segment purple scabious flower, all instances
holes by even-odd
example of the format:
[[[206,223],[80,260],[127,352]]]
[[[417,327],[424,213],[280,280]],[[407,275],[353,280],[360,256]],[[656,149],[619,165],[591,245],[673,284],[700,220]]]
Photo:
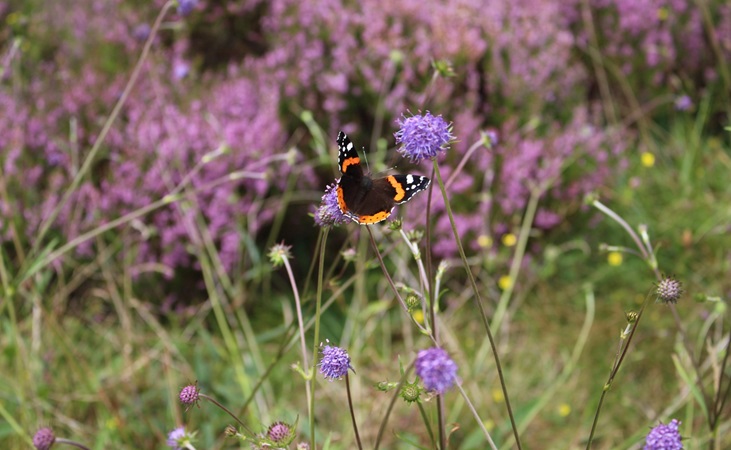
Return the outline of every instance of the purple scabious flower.
[[[198,4],[200,2],[197,0],[179,0],[178,5],[178,14],[182,16],[186,16],[192,12]]]
[[[350,357],[344,349],[334,346],[326,345],[321,349],[322,357],[319,365],[320,367],[319,372],[327,379],[331,381],[344,377],[350,367]]]
[[[677,419],[673,419],[669,424],[660,424],[653,428],[648,434],[646,438],[646,443],[642,450],[682,450],[683,446],[678,428],[680,423]]]
[[[320,206],[316,210],[314,216],[315,223],[320,227],[335,226],[349,222],[350,220],[340,209],[337,198],[337,183],[328,185],[322,198]]]
[[[415,372],[422,380],[425,388],[430,391],[434,391],[440,394],[444,393],[456,382],[457,365],[449,356],[447,352],[441,348],[433,347],[419,352],[416,359],[415,366]]]
[[[441,115],[437,116],[433,116],[428,110],[425,115],[415,115],[396,120],[401,129],[394,134],[396,141],[401,146],[398,150],[403,156],[408,158],[413,162],[419,162],[425,159],[431,159],[437,156],[441,152],[445,150],[454,137],[451,133],[451,125],[444,120]]]
[[[186,437],[186,431],[184,427],[179,427],[169,432],[168,437],[166,444],[174,450],[183,450],[182,442]]]
[[[38,450],[49,450],[55,442],[55,437],[54,433],[52,429],[48,427],[41,427],[36,433],[33,438],[33,443],[34,447]]]

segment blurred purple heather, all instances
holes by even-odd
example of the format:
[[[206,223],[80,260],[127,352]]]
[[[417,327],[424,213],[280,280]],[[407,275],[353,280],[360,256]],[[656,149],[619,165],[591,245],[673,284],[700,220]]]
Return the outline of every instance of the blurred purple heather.
[[[477,150],[449,189],[459,230],[476,251],[478,236],[499,237],[522,214],[533,187],[552,179],[556,182],[542,195],[535,226],[549,230],[580,206],[583,195],[605,184],[624,163],[625,149],[634,145],[632,133],[607,125],[595,92],[594,68],[584,57],[591,42],[582,24],[582,2],[550,0],[495,3],[486,9],[480,0],[404,0],[384,9],[378,0],[355,3],[290,0],[248,1],[237,7],[180,0],[178,13],[196,12],[195,21],[160,31],[135,89],[103,144],[102,156],[54,223],[54,231],[64,242],[165,196],[196,167],[200,169],[190,177],[190,188],[200,189],[235,172],[241,176],[146,216],[117,233],[140,263],[160,263],[171,270],[196,266],[191,244],[200,242],[198,226],[205,222],[227,271],[240,270],[244,253],[242,235],[255,238],[282,209],[280,198],[290,176],[298,176],[296,188],[313,194],[318,183],[311,168],[283,156],[288,138],[300,124],[292,119],[290,111],[309,110],[332,130],[372,127],[362,119],[376,116],[372,93],[378,93],[387,114],[383,123],[391,123],[397,113],[425,104],[452,119],[458,140],[440,162],[446,180],[468,148],[488,129],[499,135],[499,145]],[[164,0],[133,7],[123,0],[101,2],[82,0],[68,3],[44,2],[28,16],[24,31],[34,37],[22,58],[9,59],[7,73],[33,73],[21,83],[10,77],[0,85],[0,160],[8,195],[0,199],[0,238],[32,241],[80,167],[125,84],[153,20]],[[715,27],[706,30],[700,11],[691,0],[591,2],[601,56],[622,71],[640,99],[668,96],[666,79],[696,79],[698,91],[716,81],[716,56],[731,59],[731,5],[722,1],[710,5]],[[441,218],[436,222],[434,251],[447,257],[456,253],[448,222]],[[453,77],[432,79],[432,60],[452,63]],[[690,90],[663,111],[691,107],[687,99],[700,97]],[[237,27],[213,27],[226,15],[237,15]],[[417,196],[405,210],[422,211],[428,196]],[[91,241],[75,251],[81,257],[95,254]],[[444,206],[435,195],[433,217],[443,217]],[[707,34],[712,32],[722,56],[709,49]],[[432,155],[404,145],[406,156]],[[203,164],[205,158],[220,149],[228,150]],[[683,54],[682,68],[675,62]]]

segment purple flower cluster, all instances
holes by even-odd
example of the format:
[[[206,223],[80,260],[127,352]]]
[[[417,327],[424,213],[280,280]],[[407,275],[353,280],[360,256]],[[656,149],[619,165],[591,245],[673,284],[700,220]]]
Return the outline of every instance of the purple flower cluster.
[[[443,394],[457,381],[457,364],[451,359],[446,351],[437,347],[419,351],[415,363],[415,372],[421,379],[424,385],[425,389]]]
[[[327,379],[331,381],[340,379],[345,376],[350,368],[350,358],[346,350],[341,348],[329,345],[326,345],[321,348],[322,357],[319,364],[319,372]]]
[[[679,429],[680,422],[676,419],[672,419],[668,424],[660,424],[653,428],[648,434],[646,438],[646,443],[642,450],[682,450],[683,446]]]

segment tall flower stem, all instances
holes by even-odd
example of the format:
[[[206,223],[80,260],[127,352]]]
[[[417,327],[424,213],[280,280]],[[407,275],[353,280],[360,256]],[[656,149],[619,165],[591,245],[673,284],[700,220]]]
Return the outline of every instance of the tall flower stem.
[[[295,299],[301,348],[303,364],[303,369],[306,374],[312,375],[309,370],[308,357],[306,348],[305,331],[300,298],[298,290],[292,269],[288,259],[285,256],[282,260],[289,278]],[[305,380],[307,404],[310,405],[312,396],[311,387],[309,380]],[[317,354],[314,352],[313,357]]]
[[[359,434],[356,420],[352,401],[350,384],[349,379],[349,374],[346,372],[345,378],[347,395],[349,408],[352,420],[353,426],[354,431],[357,444],[359,450],[362,450],[362,446]]]
[[[204,394],[199,394],[199,398],[205,399],[217,406],[225,412],[230,416],[249,433],[254,436],[254,434],[245,423],[240,420],[236,415],[223,405],[214,398]]]
[[[589,437],[587,443],[586,450],[590,449],[601,411],[604,399],[611,386],[628,351],[632,339],[639,324],[641,318],[651,296],[649,293],[645,299],[641,307],[636,320],[632,325],[631,330],[625,340],[624,332],[620,338],[625,342],[620,342],[620,345],[624,344],[619,350],[607,381],[603,387],[599,402],[596,410]]]
[[[314,359],[316,357],[318,348],[320,327],[320,320],[322,301],[325,252],[329,227],[324,227],[321,229],[320,250],[319,257],[316,299],[315,323],[312,354]],[[317,449],[316,443],[314,415],[315,399],[315,376],[312,372],[309,379],[311,395],[308,408],[310,435],[311,449]],[[314,362],[313,360],[313,371],[314,373]]]
[[[374,446],[374,450],[378,450],[381,440],[383,436],[392,410],[404,384],[411,371],[413,370],[415,364],[413,360],[410,365],[404,370],[400,380],[396,388],[389,404],[386,409],[385,413],[378,431],[377,437]],[[427,424],[427,427],[433,442],[433,434]]]
[[[497,450],[497,448],[477,411],[464,390],[460,383],[458,381],[457,387],[461,394],[468,407],[472,413],[478,425],[482,431],[484,435],[490,446],[493,450]]]
[[[367,231],[368,231],[372,246],[379,262],[383,272],[397,299],[401,305],[404,311],[408,314],[408,308],[405,302],[401,296],[397,288],[386,267],[370,226],[366,226]],[[435,344],[437,344],[432,332],[422,326],[412,318],[413,323],[423,332],[431,337]]]
[[[456,225],[442,177],[436,160],[433,160],[434,172],[444,200],[446,209],[460,256],[473,291],[473,298],[480,312],[480,316],[487,336],[490,343],[495,363],[506,405],[507,410],[518,449],[522,449],[517,426],[510,402],[506,384],[495,340],[489,325],[486,312],[483,306],[479,290],[466,257]]]

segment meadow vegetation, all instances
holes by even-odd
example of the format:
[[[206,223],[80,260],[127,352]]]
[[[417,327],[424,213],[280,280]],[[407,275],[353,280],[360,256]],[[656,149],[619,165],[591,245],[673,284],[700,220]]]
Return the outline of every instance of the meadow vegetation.
[[[474,0],[402,0],[386,8],[381,1],[237,0],[0,1],[0,428],[0,448],[191,449],[229,448],[348,449],[731,449],[731,329],[727,302],[731,296],[731,102],[731,5],[722,0],[548,0],[501,2]],[[381,223],[362,226],[343,216],[337,202],[338,134],[347,132],[374,178],[395,173],[429,176],[431,185]]]

